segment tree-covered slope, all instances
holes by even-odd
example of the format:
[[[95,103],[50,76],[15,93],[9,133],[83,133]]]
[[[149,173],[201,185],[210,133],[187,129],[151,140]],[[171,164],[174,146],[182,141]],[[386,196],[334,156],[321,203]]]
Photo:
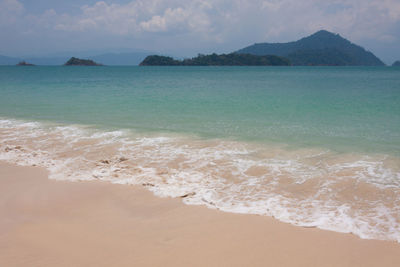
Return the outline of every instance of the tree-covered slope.
[[[223,54],[219,55],[215,54],[207,55],[200,55],[196,57],[189,59],[180,60],[176,60],[170,57],[161,56],[155,55],[146,57],[140,65],[143,66],[285,66],[290,65],[290,61],[285,58],[277,56],[261,56],[246,54],[240,54],[233,53],[229,54]]]
[[[372,53],[359,46],[354,44],[337,34],[322,30],[310,36],[306,37],[294,42],[282,43],[258,43],[236,51],[236,53],[241,54],[266,55],[274,55],[286,57],[291,61],[293,65],[349,65],[372,66],[381,66],[385,64]]]

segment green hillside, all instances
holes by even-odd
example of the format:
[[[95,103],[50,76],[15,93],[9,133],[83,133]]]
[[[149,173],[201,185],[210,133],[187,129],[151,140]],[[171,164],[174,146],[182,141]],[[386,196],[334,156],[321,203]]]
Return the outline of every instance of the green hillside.
[[[275,55],[285,57],[289,59],[293,65],[327,65],[350,66],[382,66],[385,64],[372,53],[357,45],[352,43],[339,35],[323,30],[306,37],[294,42],[282,43],[258,43],[236,51],[236,53],[241,54],[266,55]]]
[[[290,61],[288,59],[276,56],[261,56],[246,54],[240,54],[232,53],[230,54],[223,54],[219,55],[215,54],[207,55],[200,55],[196,57],[189,59],[180,60],[176,60],[170,57],[162,56],[155,55],[146,57],[139,66],[286,66],[290,65]]]

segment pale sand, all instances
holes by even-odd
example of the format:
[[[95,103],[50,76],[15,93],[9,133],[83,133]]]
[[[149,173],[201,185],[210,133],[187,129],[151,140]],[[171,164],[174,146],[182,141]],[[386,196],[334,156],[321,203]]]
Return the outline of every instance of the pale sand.
[[[343,234],[311,228],[302,228],[279,222],[274,219],[261,216],[230,214],[195,206],[185,206],[180,199],[163,199],[155,197],[144,189],[136,186],[114,185],[98,182],[66,182],[47,180],[47,171],[36,167],[18,167],[10,164],[0,163],[0,266],[400,266],[400,244],[393,242],[370,240],[363,240],[350,234]]]

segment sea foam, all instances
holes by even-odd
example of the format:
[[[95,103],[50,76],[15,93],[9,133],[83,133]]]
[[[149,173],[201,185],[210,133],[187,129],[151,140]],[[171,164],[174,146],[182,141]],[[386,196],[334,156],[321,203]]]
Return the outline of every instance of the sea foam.
[[[159,197],[181,197],[184,203],[192,205],[202,205],[228,212],[255,214],[272,216],[279,220],[301,226],[312,227],[348,233],[354,233],[362,238],[392,240],[400,242],[400,159],[389,155],[342,154],[322,149],[286,149],[278,145],[258,144],[216,139],[206,140],[197,137],[169,135],[146,135],[127,130],[103,131],[92,127],[79,125],[60,125],[3,119],[0,122],[0,160],[27,166],[39,166],[47,168],[51,179],[76,181],[89,180],[99,180],[117,184],[142,185]]]

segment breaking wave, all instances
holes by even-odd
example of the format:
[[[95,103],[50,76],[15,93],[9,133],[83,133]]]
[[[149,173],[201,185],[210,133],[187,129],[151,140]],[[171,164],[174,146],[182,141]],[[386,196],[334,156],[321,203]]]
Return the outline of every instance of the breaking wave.
[[[99,180],[119,184],[142,185],[159,197],[181,197],[184,203],[194,205],[202,205],[228,212],[256,214],[272,216],[281,221],[301,226],[312,227],[355,234],[362,238],[400,241],[400,159],[394,156],[378,154],[337,153],[322,149],[290,149],[278,145],[249,143],[218,139],[206,140],[198,137],[161,134],[142,134],[129,130],[105,131],[82,125],[60,125],[4,119],[0,119],[0,160],[27,166],[39,166],[47,168],[51,179],[76,181],[85,180]]]

